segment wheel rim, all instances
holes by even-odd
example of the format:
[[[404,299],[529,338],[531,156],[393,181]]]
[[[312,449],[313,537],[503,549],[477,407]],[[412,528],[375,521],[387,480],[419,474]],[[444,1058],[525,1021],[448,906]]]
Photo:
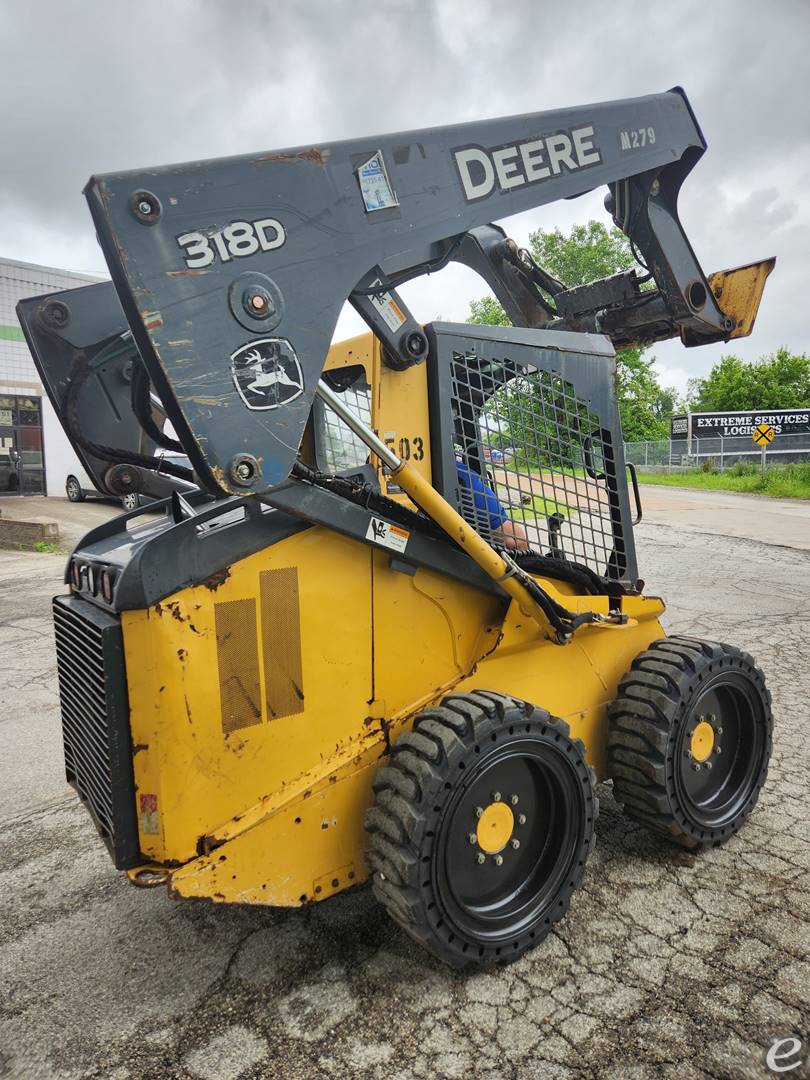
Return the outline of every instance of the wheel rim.
[[[452,923],[468,936],[489,943],[526,933],[547,915],[575,861],[586,829],[586,810],[581,778],[565,753],[547,743],[528,739],[493,750],[458,788],[443,815],[434,856],[434,869],[439,897]],[[491,816],[493,828],[488,830],[487,817]]]
[[[71,479],[68,482],[67,488],[69,497],[74,498],[78,497],[79,493],[79,486],[76,480]]]
[[[761,772],[766,749],[765,712],[760,696],[749,680],[735,673],[725,673],[708,684],[692,707],[679,732],[676,748],[677,766],[674,771],[675,784],[684,812],[700,827],[719,828],[735,819],[744,807],[754,791]]]
[[[122,502],[125,509],[130,510],[136,509],[138,505],[137,496],[130,495],[126,495],[122,498]]]

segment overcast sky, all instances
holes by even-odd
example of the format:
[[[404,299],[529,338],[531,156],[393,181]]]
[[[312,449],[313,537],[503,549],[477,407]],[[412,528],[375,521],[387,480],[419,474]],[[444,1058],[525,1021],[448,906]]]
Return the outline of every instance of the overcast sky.
[[[4,45],[0,77],[0,256],[91,272],[106,273],[81,190],[90,174],[348,138],[639,95],[684,86],[710,147],[681,192],[680,216],[706,273],[772,255],[778,256],[752,337],[732,347],[749,359],[785,345],[795,351],[810,351],[807,311],[810,306],[810,99],[806,83],[810,14],[809,0],[684,0],[676,4],[527,0],[381,0],[366,5],[348,0],[103,0],[0,0],[0,31]],[[464,319],[471,299],[487,292],[472,272],[454,267],[402,290],[418,318]],[[502,223],[520,243],[538,226],[567,228],[592,216],[607,222],[600,191],[570,203],[558,203]],[[689,375],[702,374],[730,345],[684,350],[677,341],[654,347],[664,381],[682,390]],[[340,322],[341,337],[360,328],[353,314]]]

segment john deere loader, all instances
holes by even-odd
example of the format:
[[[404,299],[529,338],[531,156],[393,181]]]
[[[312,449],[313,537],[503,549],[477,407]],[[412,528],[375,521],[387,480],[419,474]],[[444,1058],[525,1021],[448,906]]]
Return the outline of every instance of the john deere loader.
[[[634,471],[625,461],[617,406],[615,347],[677,336],[687,348],[749,334],[773,259],[705,277],[678,220],[677,193],[707,146],[682,89],[656,95],[530,115],[94,177],[85,192],[113,282],[22,302],[18,311],[45,385],[75,448],[117,494],[137,492],[144,470],[170,471],[180,482],[170,498],[92,529],[73,552],[53,607],[67,777],[87,806],[117,866],[137,885],[166,885],[172,896],[292,907],[318,902],[367,882],[398,925],[436,956],[456,967],[512,961],[540,941],[566,912],[593,845],[597,781],[609,780],[626,813],[668,841],[694,848],[722,844],[745,823],[765,780],[771,746],[771,699],[753,659],[735,646],[663,634],[664,601],[643,591],[632,532],[642,513]],[[571,289],[550,275],[491,221],[603,187],[607,211],[635,250],[641,268]],[[398,291],[403,283],[455,262],[479,272],[514,324],[504,327],[418,322]],[[371,332],[330,348],[339,314],[348,299]],[[167,464],[164,454],[180,449],[193,467]]]

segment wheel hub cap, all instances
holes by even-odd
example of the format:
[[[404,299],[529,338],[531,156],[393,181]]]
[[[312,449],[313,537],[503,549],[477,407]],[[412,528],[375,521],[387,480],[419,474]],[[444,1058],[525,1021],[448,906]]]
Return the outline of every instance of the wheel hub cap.
[[[478,820],[476,834],[479,847],[487,854],[494,854],[503,850],[508,843],[512,835],[514,827],[514,816],[510,807],[505,802],[492,802],[484,811]]]
[[[712,725],[705,720],[701,720],[696,726],[691,735],[690,742],[690,749],[693,759],[700,763],[706,761],[714,750],[715,734]]]

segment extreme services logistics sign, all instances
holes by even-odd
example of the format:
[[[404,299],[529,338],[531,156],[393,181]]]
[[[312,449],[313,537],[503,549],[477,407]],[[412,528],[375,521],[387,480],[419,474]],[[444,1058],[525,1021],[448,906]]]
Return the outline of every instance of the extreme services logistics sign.
[[[740,412],[716,412],[694,413],[671,417],[671,439],[681,439],[711,437],[752,437],[755,428],[762,424],[771,426],[777,435],[802,434],[810,434],[810,407],[801,409]]]

